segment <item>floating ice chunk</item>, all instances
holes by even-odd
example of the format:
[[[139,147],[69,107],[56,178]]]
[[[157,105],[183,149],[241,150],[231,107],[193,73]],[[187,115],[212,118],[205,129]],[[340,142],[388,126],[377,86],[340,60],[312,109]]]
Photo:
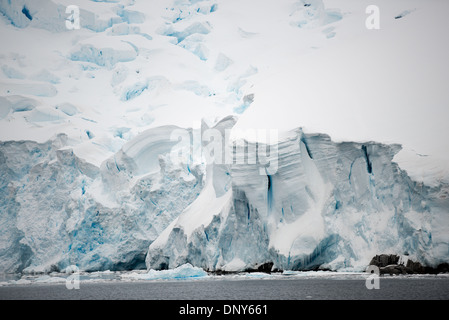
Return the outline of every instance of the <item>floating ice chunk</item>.
[[[43,276],[39,277],[34,280],[34,283],[65,283],[67,279],[60,277],[45,275]]]
[[[10,283],[20,285],[25,285],[32,284],[32,281],[28,279],[20,279],[18,280],[14,280],[10,281]]]
[[[209,276],[203,269],[197,267],[193,267],[192,265],[187,263],[178,267],[174,269],[157,271],[152,269],[147,272],[149,273],[141,274],[135,273],[121,275],[124,278],[139,280],[172,280],[189,279],[204,278]]]
[[[91,277],[96,278],[111,278],[109,277],[115,275],[115,271],[106,270],[104,271],[100,271],[92,272],[88,275]]]
[[[259,272],[253,272],[255,273],[250,273],[246,274],[246,277],[251,278],[263,279],[272,278],[273,276],[271,274]]]

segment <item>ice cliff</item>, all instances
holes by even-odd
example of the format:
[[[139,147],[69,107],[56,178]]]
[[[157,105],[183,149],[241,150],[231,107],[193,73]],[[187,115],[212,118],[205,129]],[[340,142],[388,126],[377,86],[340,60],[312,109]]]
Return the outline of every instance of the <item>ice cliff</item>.
[[[268,146],[256,141],[245,141],[246,147],[238,147],[235,139],[228,142],[233,161],[229,163],[206,162],[204,154],[211,141],[203,138],[202,145],[192,144],[193,155],[202,154],[201,161],[188,157],[178,163],[172,155],[180,150],[181,144],[173,137],[179,127],[166,126],[147,130],[131,140],[98,167],[79,159],[67,145],[67,137],[63,135],[43,144],[28,141],[2,142],[0,146],[2,229],[0,254],[1,270],[5,272],[23,271],[27,272],[61,270],[73,264],[84,270],[117,270],[143,268],[156,269],[176,268],[186,263],[212,271],[238,271],[257,268],[264,264],[271,264],[277,270],[298,270],[322,268],[336,270],[362,270],[376,254],[384,252],[407,256],[430,267],[448,260],[448,230],[449,186],[429,187],[414,181],[392,160],[401,147],[373,142],[333,142],[326,134],[305,134],[300,128],[282,134],[277,142]],[[225,137],[225,132],[234,126],[237,118],[227,117],[212,127]],[[268,150],[266,161],[248,161],[247,150]],[[186,133],[197,140],[200,132],[188,129]],[[202,136],[209,127],[203,126]]]
[[[146,259],[147,267],[156,269],[173,268],[188,263],[210,270],[233,271],[255,269],[264,264],[273,263],[273,269],[284,270],[298,270],[322,268],[336,270],[354,269],[363,270],[377,252],[390,252],[409,256],[428,265],[436,265],[448,259],[447,215],[449,206],[448,185],[432,189],[414,181],[391,159],[402,148],[398,145],[387,145],[373,142],[361,143],[346,142],[334,143],[326,134],[306,134],[300,129],[290,132],[285,139],[279,141],[275,147],[277,151],[269,160],[277,162],[277,171],[260,175],[260,164],[250,164],[210,165],[204,189],[195,201],[186,208],[150,246]],[[234,148],[234,160],[244,156],[245,148]],[[223,167],[218,171],[226,174],[217,174],[213,166]]]
[[[54,140],[41,144],[29,141],[5,142],[0,143],[0,192],[1,224],[0,270],[4,272],[45,272],[64,269],[70,265],[76,265],[83,270],[126,270],[145,267],[145,257],[148,246],[177,215],[196,198],[202,187],[202,172],[199,167],[186,168],[174,166],[158,153],[170,148],[170,133],[172,128],[162,127],[143,133],[137,138],[124,146],[117,154],[106,160],[100,168],[86,162],[76,156],[70,148],[65,147],[68,138],[61,134]],[[143,158],[156,167],[141,167],[139,161]],[[161,148],[151,149],[159,143]]]

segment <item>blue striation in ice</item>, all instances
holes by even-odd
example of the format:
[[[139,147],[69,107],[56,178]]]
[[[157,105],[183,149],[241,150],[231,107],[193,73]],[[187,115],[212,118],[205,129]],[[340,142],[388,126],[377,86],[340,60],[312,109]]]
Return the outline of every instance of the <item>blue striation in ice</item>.
[[[333,142],[325,134],[305,134],[299,128],[277,144],[277,171],[261,174],[259,164],[240,163],[196,165],[171,162],[170,154],[178,141],[172,139],[172,133],[181,128],[166,126],[145,131],[129,141],[99,168],[78,158],[67,145],[67,138],[64,134],[44,144],[24,141],[0,143],[0,197],[2,233],[2,246],[0,250],[0,270],[8,272],[19,271],[27,272],[61,270],[73,264],[84,270],[173,269],[187,263],[205,270],[239,271],[258,268],[262,264],[273,263],[273,268],[285,270],[304,270],[322,268],[337,270],[362,270],[374,255],[381,252],[409,255],[412,259],[431,266],[447,260],[448,244],[445,234],[447,228],[448,186],[428,187],[414,181],[391,160],[401,146],[376,143]],[[236,122],[231,116],[215,126],[222,134]],[[48,114],[35,113],[36,120],[51,121],[53,116],[48,108]],[[242,150],[238,148],[233,151],[235,159],[242,159]],[[65,114],[75,112],[68,106],[60,108]],[[128,128],[118,128],[117,135],[125,134]]]
[[[324,134],[304,134],[300,129],[278,143],[278,169],[274,174],[261,175],[257,164],[234,164],[222,169],[230,173],[232,188],[222,190],[227,181],[213,169],[207,171],[207,180],[212,179],[213,190],[207,183],[198,198],[150,245],[146,260],[147,268],[174,268],[187,262],[207,270],[241,271],[247,269],[256,269],[262,264],[273,263],[273,268],[283,270],[305,270],[321,268],[336,270],[363,270],[376,252],[388,252],[407,255],[425,264],[432,266],[447,260],[448,243],[443,233],[448,224],[445,218],[449,204],[447,197],[441,195],[449,190],[446,184],[434,189],[412,181],[391,159],[402,148],[398,145],[386,145],[372,142],[363,144],[350,142],[334,143]],[[244,157],[234,150],[235,158]],[[214,206],[210,205],[211,198],[216,197]]]
[[[70,58],[74,61],[79,61],[90,62],[96,64],[100,66],[113,67],[116,63],[121,62],[133,61],[136,57],[136,52],[132,46],[127,50],[119,50],[111,48],[97,48],[90,44],[86,44],[81,46],[79,50],[72,51]]]
[[[202,188],[202,169],[191,165],[189,173],[184,167],[171,163],[169,157],[162,157],[173,145],[169,137],[174,127],[162,127],[146,131],[131,141],[99,168],[78,158],[67,145],[67,136],[61,134],[54,140],[41,144],[25,141],[0,143],[0,199],[2,234],[2,246],[0,250],[0,271],[5,272],[25,272],[62,270],[71,265],[76,265],[82,270],[90,271],[101,270],[124,270],[145,268],[145,257],[149,245],[176,216],[195,199]]]
[[[69,33],[65,25],[66,6],[50,0],[0,0],[0,15],[5,28],[24,33],[34,31],[67,42],[67,50],[58,51],[52,68],[26,57],[2,54],[0,59],[15,60],[15,64],[1,64],[0,116],[5,126],[26,124],[28,128],[52,131],[57,135],[37,141],[0,141],[0,272],[52,272],[76,265],[84,271],[148,269],[145,279],[169,279],[203,277],[206,270],[241,271],[271,264],[273,269],[292,270],[326,269],[337,270],[363,270],[373,256],[380,253],[405,255],[426,265],[434,266],[449,259],[449,186],[444,182],[429,185],[415,181],[393,159],[402,146],[371,142],[334,142],[328,135],[304,133],[301,128],[289,132],[273,146],[279,151],[268,158],[278,165],[272,173],[258,163],[233,162],[225,164],[208,163],[204,158],[177,163],[170,156],[179,143],[171,135],[178,129],[193,136],[195,130],[170,125],[148,128],[153,121],[160,124],[154,109],[166,103],[166,97],[157,93],[165,91],[177,98],[167,103],[176,117],[175,100],[188,114],[202,98],[213,109],[214,104],[230,106],[227,112],[244,113],[258,97],[251,77],[265,70],[248,54],[248,64],[242,65],[233,48],[213,47],[215,34],[237,34],[240,41],[256,41],[260,33],[244,31],[239,25],[220,31],[221,10],[228,11],[227,4],[210,1],[173,1],[165,9],[162,23],[148,19],[154,12],[143,12],[136,1],[96,0],[80,7],[82,31]],[[294,0],[288,7],[290,28],[298,33],[313,28],[320,37],[336,40],[336,26],[330,25],[344,17],[338,9],[326,9],[321,0]],[[79,87],[87,82],[88,94],[96,93],[97,85],[90,86],[91,77],[112,90],[115,101],[103,97],[111,112],[74,102],[72,93],[82,98]],[[101,163],[93,164],[73,150],[86,147],[84,156],[92,150],[108,149]],[[214,126],[222,135],[237,122],[228,116]],[[235,148],[229,153],[236,159],[245,159],[244,149]],[[405,10],[393,18],[406,23],[412,10]],[[105,2],[108,10],[96,14],[93,2]],[[247,142],[248,149],[267,147],[262,143]],[[119,121],[111,124],[100,121],[103,116]],[[183,97],[194,97],[184,105]],[[140,121],[145,124],[144,129],[135,125]],[[116,113],[124,105],[126,112]],[[210,129],[204,122],[201,130]],[[181,77],[174,71],[179,68]]]

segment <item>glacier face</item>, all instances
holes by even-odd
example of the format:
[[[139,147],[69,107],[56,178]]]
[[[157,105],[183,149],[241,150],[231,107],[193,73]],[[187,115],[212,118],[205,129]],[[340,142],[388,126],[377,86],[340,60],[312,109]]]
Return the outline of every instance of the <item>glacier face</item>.
[[[83,270],[171,269],[187,263],[210,271],[238,271],[257,268],[264,264],[272,264],[275,270],[304,270],[320,268],[336,270],[363,270],[374,255],[384,252],[408,256],[413,260],[432,266],[447,261],[449,244],[448,233],[449,186],[430,187],[412,180],[392,159],[402,147],[378,143],[334,142],[326,134],[306,134],[300,128],[282,134],[278,141],[268,146],[261,142],[244,140],[246,146],[237,145],[226,133],[236,124],[236,117],[226,117],[211,128],[221,134],[232,157],[232,162],[219,162],[204,155],[215,138],[203,135],[210,128],[204,123],[201,132],[172,126],[164,126],[147,130],[129,141],[98,167],[81,159],[74,154],[67,136],[62,134],[45,143],[26,141],[2,142],[0,148],[1,184],[1,224],[0,271],[5,272],[45,272],[63,269],[74,264]],[[193,154],[178,161],[173,156],[184,148],[174,133],[185,132],[195,142],[189,150]],[[248,150],[265,151],[266,161],[249,161]]]
[[[428,265],[435,265],[448,259],[448,244],[446,232],[448,226],[447,211],[449,207],[447,186],[431,188],[415,182],[391,159],[402,148],[398,145],[388,145],[372,142],[362,144],[350,142],[335,143],[325,134],[306,134],[298,129],[279,141],[276,150],[277,171],[269,174],[260,174],[260,165],[244,163],[220,164],[209,164],[204,189],[197,199],[150,245],[146,260],[147,268],[152,269],[174,268],[186,263],[214,271],[240,271],[248,269],[255,269],[264,264],[273,263],[273,269],[288,270],[300,270],[322,268],[337,270],[363,270],[377,252],[390,252],[409,256]],[[231,188],[223,175],[215,174],[214,167],[219,167],[231,177]],[[234,149],[234,159],[243,158],[246,149]]]
[[[124,147],[99,168],[77,157],[67,145],[67,136],[61,135],[51,141],[41,144],[29,141],[15,142],[1,142],[0,147],[1,185],[1,224],[0,271],[5,272],[47,272],[53,270],[62,270],[70,265],[76,265],[83,270],[125,270],[145,267],[144,260],[148,246],[167,225],[191,202],[196,198],[202,187],[203,173],[200,165],[187,169],[170,163],[170,157],[159,157],[158,149],[147,148],[158,144],[170,149],[170,131],[163,127],[144,132]],[[140,157],[157,160],[157,171],[147,167],[135,173]]]

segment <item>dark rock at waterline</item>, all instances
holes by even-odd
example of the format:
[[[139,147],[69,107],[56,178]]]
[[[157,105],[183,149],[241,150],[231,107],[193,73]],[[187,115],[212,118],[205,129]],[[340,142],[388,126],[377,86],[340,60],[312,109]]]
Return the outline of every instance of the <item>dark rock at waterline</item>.
[[[410,274],[414,273],[412,270],[407,267],[403,265],[387,265],[389,266],[381,267],[380,268],[380,274],[391,274],[389,275],[396,274]]]
[[[416,262],[411,261],[413,260],[408,260],[406,266],[408,268],[411,270],[411,273],[425,273],[425,269],[424,268],[421,264],[422,263]]]
[[[253,268],[248,268],[244,271],[247,272],[262,272],[270,274],[272,271],[274,263],[272,262],[267,262],[256,266]]]
[[[449,263],[440,263],[436,268],[425,266],[422,268],[424,269],[423,273],[430,274],[449,273]]]
[[[370,265],[376,266],[379,268],[380,274],[428,274],[449,273],[449,263],[441,263],[436,267],[424,266],[419,262],[415,262],[409,259],[406,264],[398,264],[400,257],[396,255],[380,254],[372,258]]]
[[[274,265],[273,262],[268,262],[266,263],[265,263],[259,266],[257,269],[259,272],[271,273],[273,265]]]
[[[439,273],[449,273],[449,263],[443,263],[439,265],[438,264],[437,271]]]
[[[380,254],[382,255],[377,255],[371,259],[370,265],[373,265],[379,267],[379,268],[384,267],[391,265],[397,265],[399,260],[399,256],[395,255]]]

